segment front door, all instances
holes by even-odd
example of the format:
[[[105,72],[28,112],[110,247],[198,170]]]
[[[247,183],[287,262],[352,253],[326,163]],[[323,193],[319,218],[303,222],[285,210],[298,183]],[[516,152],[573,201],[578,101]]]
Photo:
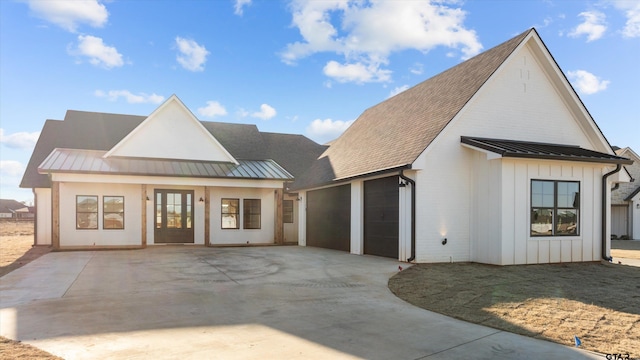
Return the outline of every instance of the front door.
[[[155,207],[156,211],[155,230],[155,243],[194,243],[193,218],[194,209],[193,198],[194,198],[193,191],[187,190],[155,190]]]

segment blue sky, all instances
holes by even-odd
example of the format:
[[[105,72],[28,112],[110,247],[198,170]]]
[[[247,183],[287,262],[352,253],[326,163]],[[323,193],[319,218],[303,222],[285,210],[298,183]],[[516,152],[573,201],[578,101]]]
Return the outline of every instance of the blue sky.
[[[18,1],[1,0],[0,9],[0,197],[28,201],[33,198],[30,190],[17,188],[45,119],[63,119],[67,109],[142,115],[147,115],[174,93],[202,120],[255,124],[263,131],[303,134],[321,143],[335,138],[367,108],[529,28],[535,27],[611,144],[640,151],[640,90],[640,0],[567,1],[563,0],[484,1],[395,1],[219,0],[215,1],[73,0]]]

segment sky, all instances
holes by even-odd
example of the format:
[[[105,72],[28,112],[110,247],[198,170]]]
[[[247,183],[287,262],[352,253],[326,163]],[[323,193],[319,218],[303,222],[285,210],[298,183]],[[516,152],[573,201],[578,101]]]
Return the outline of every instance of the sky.
[[[32,202],[32,190],[17,188],[46,119],[63,120],[67,109],[147,116],[174,93],[200,120],[254,124],[262,131],[302,134],[322,144],[339,136],[364,110],[534,26],[611,145],[640,150],[640,64],[640,0],[569,1],[565,0],[438,0],[332,0],[184,0],[180,1],[164,0],[0,0],[0,198]]]

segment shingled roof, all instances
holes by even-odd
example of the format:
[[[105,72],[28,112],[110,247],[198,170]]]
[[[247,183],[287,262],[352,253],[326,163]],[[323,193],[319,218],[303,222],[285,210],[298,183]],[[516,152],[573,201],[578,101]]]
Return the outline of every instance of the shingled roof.
[[[519,35],[366,110],[320,157],[303,177],[296,180],[293,187],[298,189],[316,187],[333,181],[386,170],[407,167],[420,155],[490,77],[534,29],[531,29]]]
[[[66,113],[64,121],[56,120],[47,120],[44,126],[23,177],[20,187],[27,188],[43,188],[50,187],[50,181],[47,175],[38,173],[38,166],[57,148],[108,151],[148,117],[142,116],[90,112],[70,110]],[[201,122],[204,126],[234,158],[241,160],[272,160],[283,167],[295,177],[300,175],[326,148],[301,135],[295,135],[260,132],[255,125],[214,122]]]

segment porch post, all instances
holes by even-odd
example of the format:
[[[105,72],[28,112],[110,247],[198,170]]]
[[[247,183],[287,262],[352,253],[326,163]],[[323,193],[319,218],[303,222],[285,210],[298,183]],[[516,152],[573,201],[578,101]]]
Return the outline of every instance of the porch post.
[[[60,215],[59,200],[60,199],[59,188],[60,183],[56,181],[52,181],[52,190],[51,195],[52,199],[51,203],[52,209],[52,245],[54,250],[60,250],[60,233],[59,235],[60,227],[59,219]]]
[[[142,247],[146,248],[147,244],[147,195],[147,188],[146,184],[142,184],[141,187],[141,243]]]
[[[208,186],[205,186],[204,189],[205,194],[204,211],[205,211],[204,216],[204,243],[205,247],[210,245],[210,191]]]
[[[275,199],[276,208],[275,217],[274,242],[277,244],[283,244],[284,240],[283,231],[284,233],[283,212],[283,189],[276,189],[274,193]]]

